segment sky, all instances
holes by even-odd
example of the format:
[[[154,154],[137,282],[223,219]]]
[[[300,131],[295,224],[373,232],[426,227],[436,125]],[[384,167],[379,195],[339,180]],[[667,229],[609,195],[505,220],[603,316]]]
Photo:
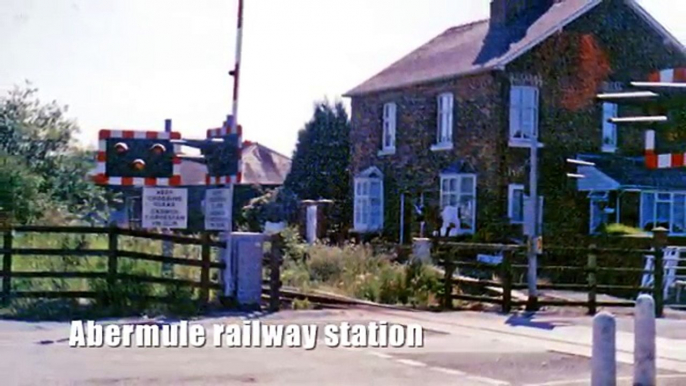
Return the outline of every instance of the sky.
[[[38,89],[41,100],[47,102],[54,100],[69,107],[68,116],[81,126],[80,141],[95,147],[98,129],[163,130],[165,119],[172,119],[173,129],[181,132],[184,138],[204,138],[207,128],[219,127],[231,110],[233,78],[227,72],[234,66],[237,0],[0,0],[0,94],[28,81]],[[451,26],[488,17],[489,0],[245,0],[241,83],[238,117],[244,131],[244,139],[255,141],[290,156],[297,140],[297,133],[310,118],[316,101],[342,99],[344,93]],[[640,4],[682,41],[686,43],[686,1],[664,0],[641,0]]]

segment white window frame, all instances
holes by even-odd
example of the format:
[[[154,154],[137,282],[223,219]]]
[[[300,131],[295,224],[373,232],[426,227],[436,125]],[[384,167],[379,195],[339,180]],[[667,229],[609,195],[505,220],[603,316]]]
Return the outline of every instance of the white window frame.
[[[393,102],[384,103],[382,115],[382,129],[381,150],[379,151],[379,155],[386,155],[395,154],[396,149],[397,115],[397,105]]]
[[[509,145],[512,147],[527,147],[531,145],[531,134],[536,141],[539,136],[539,112],[540,100],[538,87],[532,86],[517,86],[513,85],[510,89],[509,118]],[[524,127],[527,120],[530,122],[530,127]]]
[[[459,204],[463,195],[473,197],[473,203],[471,207],[471,221],[469,229],[463,229],[460,227],[457,231],[458,234],[474,234],[476,226],[477,202],[477,178],[476,174],[470,173],[444,173],[440,175],[440,205],[441,211],[447,206],[444,200],[444,195],[455,195],[455,202]],[[454,179],[457,181],[456,186],[456,190],[453,192],[444,192],[443,185],[444,187],[444,181]],[[472,188],[470,192],[462,192],[462,183],[464,179],[472,179]]]
[[[677,232],[674,230],[675,224],[675,211],[676,207],[674,199],[676,195],[686,196],[686,191],[673,191],[668,192],[662,191],[642,191],[640,201],[639,227],[642,229],[651,221],[654,225],[657,221],[657,210],[658,204],[663,204],[667,203],[670,205],[669,216],[669,227],[668,229],[669,235],[676,236],[686,236],[686,225],[681,232]],[[646,195],[653,195],[652,219],[647,219],[644,217],[645,211],[644,211],[646,204]],[[670,199],[663,199],[659,197],[662,195],[668,195]],[[685,217],[686,215],[686,198],[682,210],[685,211]]]
[[[524,221],[524,201],[526,196],[523,184],[509,184],[508,189],[508,218],[510,219],[510,223],[515,224],[522,224]],[[516,203],[514,200],[516,190],[517,191],[521,191],[522,199],[520,211],[521,215],[521,219],[514,219],[514,211]]]
[[[602,121],[601,152],[615,152],[618,144],[617,125],[609,121],[610,118],[614,118],[618,116],[618,104],[605,102],[602,105]],[[610,143],[606,143],[606,139],[610,139]]]
[[[453,149],[454,113],[454,97],[452,93],[442,93],[437,98],[437,114],[436,137],[436,144],[431,147],[431,150],[449,150]]]
[[[353,214],[354,226],[354,230],[361,233],[376,232],[383,230],[384,216],[384,196],[383,175],[379,169],[375,167],[371,167],[357,175],[354,179],[354,209]],[[372,199],[370,189],[372,181],[379,184],[379,215],[376,226],[371,225],[372,207]],[[367,221],[365,221],[365,212],[367,215]]]

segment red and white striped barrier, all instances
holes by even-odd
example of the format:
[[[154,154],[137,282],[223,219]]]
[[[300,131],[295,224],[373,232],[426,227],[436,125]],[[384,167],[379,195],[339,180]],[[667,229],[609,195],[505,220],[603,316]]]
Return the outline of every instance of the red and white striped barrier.
[[[655,151],[655,130],[647,130],[645,142],[646,143],[645,154],[645,164],[648,169],[659,169],[683,167],[686,166],[686,153],[678,153],[656,154]]]
[[[645,166],[649,169],[660,169],[686,167],[686,153],[677,153],[655,154],[655,130],[647,130],[645,136]],[[654,72],[648,75],[648,82],[665,83],[682,83],[686,82],[686,68],[674,68]]]
[[[106,175],[107,147],[107,139],[115,138],[128,139],[155,139],[164,140],[181,139],[181,134],[177,132],[142,131],[128,130],[110,130],[104,129],[99,132],[99,147],[97,157],[96,173],[93,179],[96,184],[103,185],[132,186],[177,186],[181,185],[181,159],[176,155],[179,151],[179,147],[174,144],[174,151],[172,177],[167,178],[122,177],[112,177]]]
[[[675,68],[673,69],[667,69],[651,73],[648,77],[648,82],[669,83],[677,83],[686,82],[686,68]]]

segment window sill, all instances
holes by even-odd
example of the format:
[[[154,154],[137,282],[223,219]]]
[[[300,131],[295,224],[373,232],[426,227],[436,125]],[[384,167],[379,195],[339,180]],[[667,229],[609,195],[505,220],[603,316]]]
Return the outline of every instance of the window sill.
[[[617,149],[615,146],[602,146],[601,151],[605,153],[615,153]]]
[[[454,148],[452,143],[444,143],[440,144],[435,144],[431,146],[430,150],[433,151],[444,151],[453,150],[453,148]]]
[[[384,156],[393,155],[397,152],[396,151],[395,147],[391,148],[388,148],[380,150],[377,154],[379,156]]]
[[[531,141],[527,140],[518,140],[510,139],[508,143],[509,147],[518,148],[530,148],[531,146]],[[538,142],[538,148],[543,148],[544,144],[540,142]]]

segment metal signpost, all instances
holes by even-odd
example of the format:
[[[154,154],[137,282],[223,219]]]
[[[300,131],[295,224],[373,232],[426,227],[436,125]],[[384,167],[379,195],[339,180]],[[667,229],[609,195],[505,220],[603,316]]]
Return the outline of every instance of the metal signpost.
[[[173,257],[174,253],[174,245],[171,241],[165,240],[162,243],[162,255],[165,257]],[[174,268],[173,264],[163,263],[162,266],[162,276],[174,277]],[[165,119],[165,126],[164,131],[169,134],[172,130],[172,123],[171,119]],[[161,231],[166,234],[172,234],[172,230],[168,228],[165,228]]]
[[[538,239],[539,231],[538,227],[539,213],[539,201],[537,185],[538,171],[538,137],[532,133],[531,138],[530,177],[529,181],[530,185],[529,190],[529,200],[530,204],[527,213],[530,213],[527,217],[529,227],[528,250],[528,299],[527,310],[534,311],[538,309],[537,276]]]

